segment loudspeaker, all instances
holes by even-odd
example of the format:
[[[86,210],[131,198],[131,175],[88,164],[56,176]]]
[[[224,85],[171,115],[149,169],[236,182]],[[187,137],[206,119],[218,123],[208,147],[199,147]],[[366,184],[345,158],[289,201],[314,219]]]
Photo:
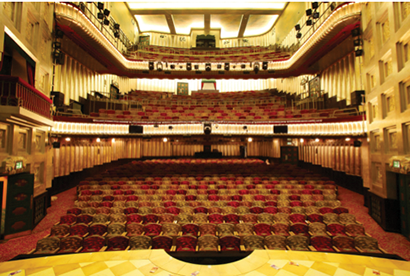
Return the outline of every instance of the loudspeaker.
[[[154,70],[154,62],[149,62],[149,70]]]
[[[60,148],[60,142],[53,142],[52,144],[53,148]]]
[[[204,134],[208,135],[211,134],[212,128],[212,124],[210,123],[205,123],[204,126]]]
[[[354,147],[361,147],[362,142],[358,140],[355,140],[353,144]]]
[[[263,62],[262,66],[263,70],[267,70],[268,68],[268,62],[264,61],[266,62]]]
[[[351,105],[353,106],[357,106],[361,105],[362,101],[362,95],[365,95],[365,91],[363,90],[356,90],[351,93]]]
[[[132,133],[143,134],[143,126],[134,125],[130,125],[129,128],[129,133]]]
[[[276,124],[273,128],[273,133],[277,133],[286,134],[288,133],[288,126],[286,125],[277,125],[276,127]]]
[[[58,108],[63,106],[64,104],[64,94],[60,92],[57,91],[53,91],[50,93],[53,97],[54,95],[53,102],[54,106],[56,106]]]

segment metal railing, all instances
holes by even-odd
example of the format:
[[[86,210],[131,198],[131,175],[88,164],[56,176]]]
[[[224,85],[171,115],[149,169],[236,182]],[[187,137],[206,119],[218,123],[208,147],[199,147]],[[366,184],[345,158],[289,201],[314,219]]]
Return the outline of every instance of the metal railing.
[[[22,107],[28,110],[52,120],[52,100],[20,78],[11,76],[0,76],[0,105],[7,106],[17,106]]]

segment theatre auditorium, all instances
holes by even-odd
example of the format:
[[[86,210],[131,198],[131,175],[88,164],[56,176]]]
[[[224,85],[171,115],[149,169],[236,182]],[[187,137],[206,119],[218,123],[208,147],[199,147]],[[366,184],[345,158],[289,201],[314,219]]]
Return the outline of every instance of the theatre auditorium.
[[[410,2],[283,2],[264,0],[183,1],[179,0],[136,0],[132,2],[0,2],[0,276],[142,275],[175,276],[298,275],[313,276],[410,275],[410,141]]]

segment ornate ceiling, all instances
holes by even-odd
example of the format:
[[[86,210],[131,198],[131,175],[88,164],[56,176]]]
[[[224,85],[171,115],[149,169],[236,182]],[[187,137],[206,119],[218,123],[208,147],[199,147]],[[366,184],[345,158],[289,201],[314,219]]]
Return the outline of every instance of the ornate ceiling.
[[[220,1],[216,0],[200,1],[184,1],[156,0],[147,1],[145,0],[130,2],[126,2],[131,13],[137,21],[138,27],[140,32],[157,32],[184,35],[189,35],[192,29],[203,29],[205,33],[212,29],[220,29],[220,38],[236,38],[260,35],[267,32],[272,28],[286,6],[287,2],[277,2],[269,0],[228,0]]]

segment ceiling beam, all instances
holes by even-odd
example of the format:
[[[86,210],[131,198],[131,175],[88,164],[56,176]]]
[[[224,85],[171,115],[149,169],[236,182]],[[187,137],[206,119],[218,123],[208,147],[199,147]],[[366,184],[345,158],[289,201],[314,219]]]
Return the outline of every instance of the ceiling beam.
[[[198,9],[189,10],[179,9],[167,9],[166,12],[170,14],[227,14],[227,10],[221,9],[208,9],[204,10]],[[229,10],[229,14],[248,14],[271,15],[279,15],[284,11],[282,10],[275,10],[251,9],[253,10],[245,9],[240,9],[236,10]],[[130,11],[133,16],[136,15],[143,15],[160,14],[164,14],[164,10],[131,10],[130,8]]]
[[[165,14],[166,20],[171,34],[176,34],[176,31],[174,22],[171,14]]]
[[[211,19],[211,15],[209,14],[205,14],[204,17],[204,24],[205,34],[209,34],[210,33]]]
[[[244,35],[249,18],[250,15],[248,14],[244,14],[242,18],[239,30],[238,37],[238,38],[242,38]]]

